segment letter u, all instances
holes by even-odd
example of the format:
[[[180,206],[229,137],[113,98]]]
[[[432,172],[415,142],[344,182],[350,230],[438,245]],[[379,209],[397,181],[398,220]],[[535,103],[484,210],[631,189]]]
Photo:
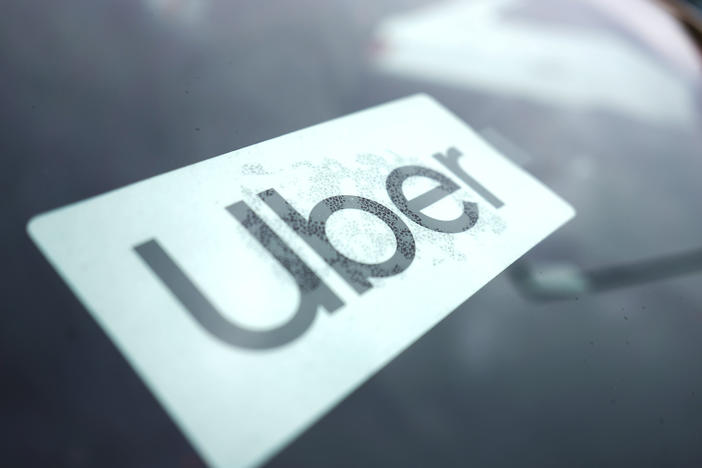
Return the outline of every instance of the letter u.
[[[243,202],[238,202],[226,208],[292,276],[298,287],[300,299],[296,312],[284,325],[268,330],[253,330],[242,327],[225,318],[198,288],[188,276],[155,239],[151,239],[134,247],[135,251],[199,324],[214,336],[230,345],[251,349],[270,349],[289,343],[302,335],[312,323],[321,304],[329,313],[336,310],[344,304],[333,292],[283,240],[253,211]]]

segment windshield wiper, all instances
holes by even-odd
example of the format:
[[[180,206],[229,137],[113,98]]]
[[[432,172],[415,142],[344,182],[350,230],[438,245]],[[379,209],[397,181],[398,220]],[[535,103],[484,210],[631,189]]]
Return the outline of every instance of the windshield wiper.
[[[510,277],[521,294],[531,300],[544,301],[562,299],[573,299],[583,294],[605,291],[702,271],[702,248],[681,253],[587,271],[571,263],[540,263],[532,264],[526,261],[518,261],[508,271]]]

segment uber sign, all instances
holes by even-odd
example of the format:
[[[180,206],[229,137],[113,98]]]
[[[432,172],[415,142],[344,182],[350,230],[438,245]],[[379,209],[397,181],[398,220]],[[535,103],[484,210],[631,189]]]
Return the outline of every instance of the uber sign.
[[[574,215],[571,207],[537,181],[487,146],[471,129],[427,96],[418,95],[354,114],[186,167],[33,218],[27,227],[32,238],[123,353],[206,460],[215,466],[256,465],[266,460],[520,256]]]

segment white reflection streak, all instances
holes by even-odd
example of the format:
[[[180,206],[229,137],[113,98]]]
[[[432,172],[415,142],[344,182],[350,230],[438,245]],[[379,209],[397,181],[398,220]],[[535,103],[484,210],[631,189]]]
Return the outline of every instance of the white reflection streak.
[[[452,1],[388,19],[376,31],[376,42],[381,45],[375,59],[375,70],[385,73],[444,84],[519,96],[553,105],[607,109],[650,121],[683,123],[689,122],[694,114],[691,95],[686,83],[653,59],[613,34],[549,25],[532,24],[525,20],[503,19],[502,11],[522,3],[517,0],[476,0],[468,2]]]

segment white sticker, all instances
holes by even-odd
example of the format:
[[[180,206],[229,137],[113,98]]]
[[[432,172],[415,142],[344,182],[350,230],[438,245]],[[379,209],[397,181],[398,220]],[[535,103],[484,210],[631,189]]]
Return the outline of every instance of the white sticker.
[[[36,217],[27,225],[31,237],[131,363],[208,463],[217,466],[255,466],[268,459],[519,257],[574,215],[572,208],[535,179],[498,154],[462,122],[426,95],[417,95],[341,118],[189,166]]]

